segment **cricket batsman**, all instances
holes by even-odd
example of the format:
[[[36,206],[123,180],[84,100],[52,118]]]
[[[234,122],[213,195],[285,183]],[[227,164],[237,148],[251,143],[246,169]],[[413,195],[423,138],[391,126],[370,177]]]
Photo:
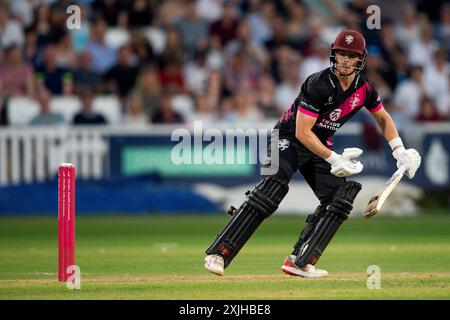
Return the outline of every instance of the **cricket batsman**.
[[[288,274],[308,278],[317,278],[327,276],[329,272],[314,267],[341,224],[347,219],[353,207],[354,200],[362,187],[360,183],[346,180],[346,177],[360,173],[363,169],[363,164],[356,160],[364,151],[357,148],[346,148],[341,155],[333,151],[333,136],[348,120],[364,107],[371,112],[392,150],[393,157],[397,160],[397,167],[406,166],[405,175],[412,180],[421,162],[421,157],[415,149],[406,150],[398,133],[394,122],[385,110],[374,85],[361,74],[367,55],[365,39],[359,32],[352,30],[344,30],[338,34],[330,49],[330,67],[309,76],[301,87],[300,93],[288,110],[284,113],[275,126],[279,131],[279,140],[270,142],[278,144],[279,164],[277,172],[272,175],[262,175],[260,180],[253,190],[249,192],[243,204],[233,212],[231,219],[206,251],[205,268],[214,274],[221,275],[261,223],[275,212],[288,191],[288,185],[293,174],[298,169],[320,202],[314,213],[307,216],[305,227],[301,232],[292,252],[285,260],[280,270]]]

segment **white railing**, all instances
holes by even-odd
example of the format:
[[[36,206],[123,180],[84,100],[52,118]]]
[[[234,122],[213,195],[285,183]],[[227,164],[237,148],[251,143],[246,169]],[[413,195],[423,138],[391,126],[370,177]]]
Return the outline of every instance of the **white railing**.
[[[84,178],[100,179],[107,174],[107,160],[108,152],[105,128],[80,127],[60,126],[62,127],[43,127],[35,128],[27,127],[0,129],[0,185],[6,185],[47,181],[56,177],[58,165],[63,162],[69,162],[74,163],[77,169],[77,176]]]

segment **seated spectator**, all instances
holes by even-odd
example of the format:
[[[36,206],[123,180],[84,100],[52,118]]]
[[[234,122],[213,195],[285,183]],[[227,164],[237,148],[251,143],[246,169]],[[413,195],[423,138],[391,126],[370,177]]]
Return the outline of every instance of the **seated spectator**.
[[[209,35],[209,26],[206,20],[202,19],[197,13],[196,2],[195,0],[187,0],[185,3],[185,16],[178,20],[175,24],[175,26],[180,32],[185,52],[190,56],[192,56],[198,47],[199,43],[205,40]]]
[[[62,68],[67,69],[73,69],[76,64],[77,58],[72,40],[69,33],[65,33],[56,45],[55,50],[55,55],[56,65]]]
[[[241,22],[238,27],[237,34],[237,38],[228,42],[227,46],[224,48],[225,58],[227,61],[233,58],[233,56],[237,55],[239,51],[243,52],[256,64],[260,67],[265,67],[269,65],[270,61],[270,57],[265,47],[254,42],[253,42],[251,37],[252,33],[250,26],[245,22]]]
[[[232,1],[228,0],[198,0],[197,3],[197,11],[199,16],[204,19],[211,23],[218,20],[223,14],[224,8]]]
[[[131,38],[130,45],[132,50],[135,54],[137,62],[141,65],[144,65],[148,63],[152,63],[155,59],[155,53],[152,46],[149,42],[144,35],[138,32],[131,32]]]
[[[35,12],[34,22],[33,24],[37,34],[37,45],[42,48],[47,45],[50,41],[50,33],[51,29],[50,20],[50,8],[48,4],[42,3],[36,7]]]
[[[180,114],[173,109],[172,100],[171,102],[172,97],[169,93],[164,93],[161,97],[158,108],[155,112],[151,117],[151,122],[155,124],[179,124],[184,123],[184,120],[181,114]]]
[[[117,54],[116,50],[108,46],[105,41],[105,37],[107,29],[107,25],[105,21],[99,18],[92,26],[91,31],[90,40],[86,46],[86,50],[91,54],[92,60],[92,71],[101,74],[105,73],[109,69],[116,63],[117,59]]]
[[[132,126],[139,125],[137,126],[147,125],[149,121],[148,116],[143,112],[142,107],[142,101],[140,97],[138,96],[132,96],[128,99],[127,103],[126,112],[124,116],[124,124],[127,125],[134,125]]]
[[[258,44],[258,45],[262,45],[272,37],[273,32],[272,27],[272,23],[274,19],[275,11],[274,5],[272,1],[264,0],[257,4],[259,7],[248,15],[247,21],[251,29],[252,41]]]
[[[22,47],[25,41],[24,37],[23,28],[20,22],[16,20],[9,17],[7,9],[2,5],[0,5],[0,44],[2,48],[6,48],[14,46]]]
[[[329,55],[329,45],[321,40],[317,39],[313,41],[311,48],[312,50],[312,54],[305,58],[303,62],[300,65],[300,80],[303,84],[307,77],[316,72],[318,72],[330,66]]]
[[[225,1],[223,5],[222,17],[218,20],[211,24],[210,29],[210,33],[212,37],[218,37],[222,48],[226,46],[229,42],[237,37],[237,31],[239,22],[235,17],[236,9],[234,4],[230,1]]]
[[[206,91],[209,74],[209,69],[206,63],[207,56],[207,51],[196,51],[195,58],[184,65],[183,72],[184,78],[186,82],[187,88],[191,93],[200,94]]]
[[[183,47],[182,40],[180,32],[176,28],[172,26],[168,26],[165,30],[165,40],[164,47],[161,53],[158,58],[159,67],[162,68],[170,61],[177,60],[184,60]]]
[[[294,56],[288,61],[281,65],[280,66],[280,73],[282,78],[282,82],[276,87],[274,94],[274,101],[275,105],[278,110],[278,115],[281,115],[293,102],[296,98],[299,92],[300,86],[299,71],[299,61]]]
[[[217,119],[216,113],[212,104],[210,100],[211,100],[209,96],[206,94],[198,94],[195,98],[195,112],[193,118],[194,120],[198,121],[202,121],[204,125],[213,125]]]
[[[40,107],[40,113],[33,118],[30,123],[31,126],[50,125],[56,125],[64,123],[64,116],[58,113],[51,112],[50,107],[50,102],[51,96],[48,90],[43,89],[39,92],[37,97]]]
[[[299,49],[298,41],[295,41],[289,38],[286,28],[286,22],[282,16],[275,16],[273,23],[273,34],[269,40],[265,42],[265,46],[271,54],[271,59],[275,59],[277,54],[276,52],[280,47],[285,46],[289,46],[295,49]]]
[[[0,64],[0,93],[6,96],[9,95],[26,95],[31,96],[33,92],[34,70],[30,63],[24,61],[22,53],[19,47],[15,46],[11,46],[5,50],[6,58],[4,62]]]
[[[397,80],[395,71],[391,67],[390,65],[385,62],[382,57],[380,48],[377,46],[369,45],[367,49],[368,53],[364,72],[366,76],[375,86],[380,97],[383,99],[392,95],[392,89],[396,84]]]
[[[79,93],[86,88],[91,88],[94,92],[98,92],[101,80],[101,77],[96,73],[91,70],[91,61],[92,63],[90,52],[84,51],[78,55],[78,60],[79,64],[77,69],[74,72],[74,78],[75,92]]]
[[[434,63],[424,70],[424,83],[427,94],[432,98],[436,105],[437,111],[445,118],[448,114],[448,105],[449,83],[448,79],[450,75],[450,64],[447,60],[447,51],[445,48],[441,48],[436,51],[435,56]]]
[[[42,79],[46,88],[54,95],[60,95],[63,93],[65,77],[68,77],[72,78],[72,74],[70,73],[68,69],[57,66],[56,61],[56,50],[54,45],[48,45],[44,50],[43,62],[41,66],[37,68],[36,72],[39,79]]]
[[[133,57],[131,49],[129,45],[124,45],[119,49],[118,56],[118,63],[108,70],[104,76],[104,79],[107,85],[108,91],[118,94],[122,98],[127,96],[130,90],[135,86],[137,76],[139,70]]]
[[[254,124],[259,122],[263,119],[263,115],[259,109],[257,105],[257,97],[254,91],[253,91],[243,89],[236,92],[233,97],[234,103],[234,108],[227,111],[224,116],[224,120],[231,123],[246,125]]]
[[[162,87],[166,88],[172,93],[185,93],[185,81],[182,68],[182,63],[179,59],[175,59],[167,62],[163,67],[159,69],[159,79]]]
[[[441,7],[440,14],[440,18],[439,22],[436,22],[434,26],[434,33],[436,38],[446,49],[450,56],[450,4],[450,3],[444,3]],[[448,59],[450,59],[449,55]]]
[[[410,45],[414,42],[414,40],[418,38],[420,32],[419,27],[417,23],[418,18],[416,10],[412,4],[405,7],[403,14],[403,16],[399,22],[397,22],[395,30],[395,36],[399,44],[404,50],[408,50]]]
[[[106,120],[103,115],[93,111],[93,95],[91,90],[85,89],[81,94],[82,110],[74,116],[73,123],[75,125],[94,125],[107,124]]]
[[[437,43],[432,37],[432,28],[428,25],[424,25],[421,30],[420,37],[412,42],[409,48],[408,53],[408,60],[410,64],[420,65],[423,69],[431,65],[433,61],[433,55],[437,48]]]
[[[274,118],[278,117],[279,113],[275,106],[274,101],[275,83],[269,74],[264,74],[260,79],[257,91],[259,92],[258,96],[258,100],[257,104],[267,118]]]
[[[427,97],[423,97],[420,105],[420,109],[419,112],[415,118],[416,122],[437,121],[441,121],[442,119],[439,114],[431,99]]]
[[[224,74],[224,83],[225,87],[228,91],[232,93],[238,90],[243,88],[252,90],[257,88],[258,83],[263,71],[261,66],[258,62],[253,59],[253,57],[246,52],[245,48],[241,48],[238,52],[235,53],[227,63]]]
[[[305,35],[307,29],[306,25],[307,17],[307,11],[303,3],[293,1],[287,3],[287,7],[288,15],[286,23],[286,28],[287,36],[291,39],[295,41],[300,41]]]
[[[143,107],[145,113],[149,115],[153,114],[159,104],[159,100],[161,92],[161,85],[159,79],[158,71],[152,66],[148,66],[143,68],[139,76],[137,85],[132,94],[134,96],[138,96],[142,99],[142,103]]]
[[[403,81],[397,88],[394,98],[395,107],[391,115],[397,123],[406,122],[414,119],[419,112],[420,104],[424,91],[423,78],[423,70],[421,66],[415,65],[417,66],[411,66],[408,71],[408,79]]]
[[[38,38],[37,33],[35,29],[31,27],[24,29],[25,35],[25,42],[23,50],[23,55],[25,60],[30,62],[33,66],[35,68],[39,65],[39,61],[41,54],[42,49],[38,44]]]

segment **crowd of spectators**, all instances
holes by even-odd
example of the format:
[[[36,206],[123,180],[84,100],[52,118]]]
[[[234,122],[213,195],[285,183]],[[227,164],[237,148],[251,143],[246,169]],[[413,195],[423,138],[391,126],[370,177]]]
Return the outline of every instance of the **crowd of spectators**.
[[[122,107],[122,122],[131,124],[188,122],[194,119],[210,122],[223,121],[232,123],[260,121],[277,117],[292,103],[307,76],[329,66],[329,47],[336,34],[345,27],[360,30],[366,37],[368,52],[365,74],[376,86],[387,110],[398,124],[419,121],[450,121],[450,4],[444,1],[356,0],[153,0],[81,0],[77,1],[31,0],[5,0],[0,5],[0,124],[7,125],[7,105],[10,98],[16,96],[33,97],[41,106],[41,114],[34,118],[31,125],[65,122],[61,116],[50,113],[49,100],[56,96],[79,96],[83,108],[74,118],[73,123],[107,123],[104,116],[92,111],[92,98],[97,95],[116,95]],[[366,9],[371,3],[381,7],[381,29],[368,30]],[[80,28],[69,29],[67,7],[74,4],[80,7]]]

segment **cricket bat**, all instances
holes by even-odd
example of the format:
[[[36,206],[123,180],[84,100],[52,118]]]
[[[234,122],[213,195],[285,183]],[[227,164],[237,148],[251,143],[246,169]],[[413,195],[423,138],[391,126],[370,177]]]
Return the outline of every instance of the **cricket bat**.
[[[392,191],[400,181],[402,178],[406,169],[404,166],[401,166],[390,178],[385,184],[384,187],[377,191],[375,195],[370,199],[368,204],[363,214],[365,218],[369,218],[373,216],[378,213],[386,200]]]

